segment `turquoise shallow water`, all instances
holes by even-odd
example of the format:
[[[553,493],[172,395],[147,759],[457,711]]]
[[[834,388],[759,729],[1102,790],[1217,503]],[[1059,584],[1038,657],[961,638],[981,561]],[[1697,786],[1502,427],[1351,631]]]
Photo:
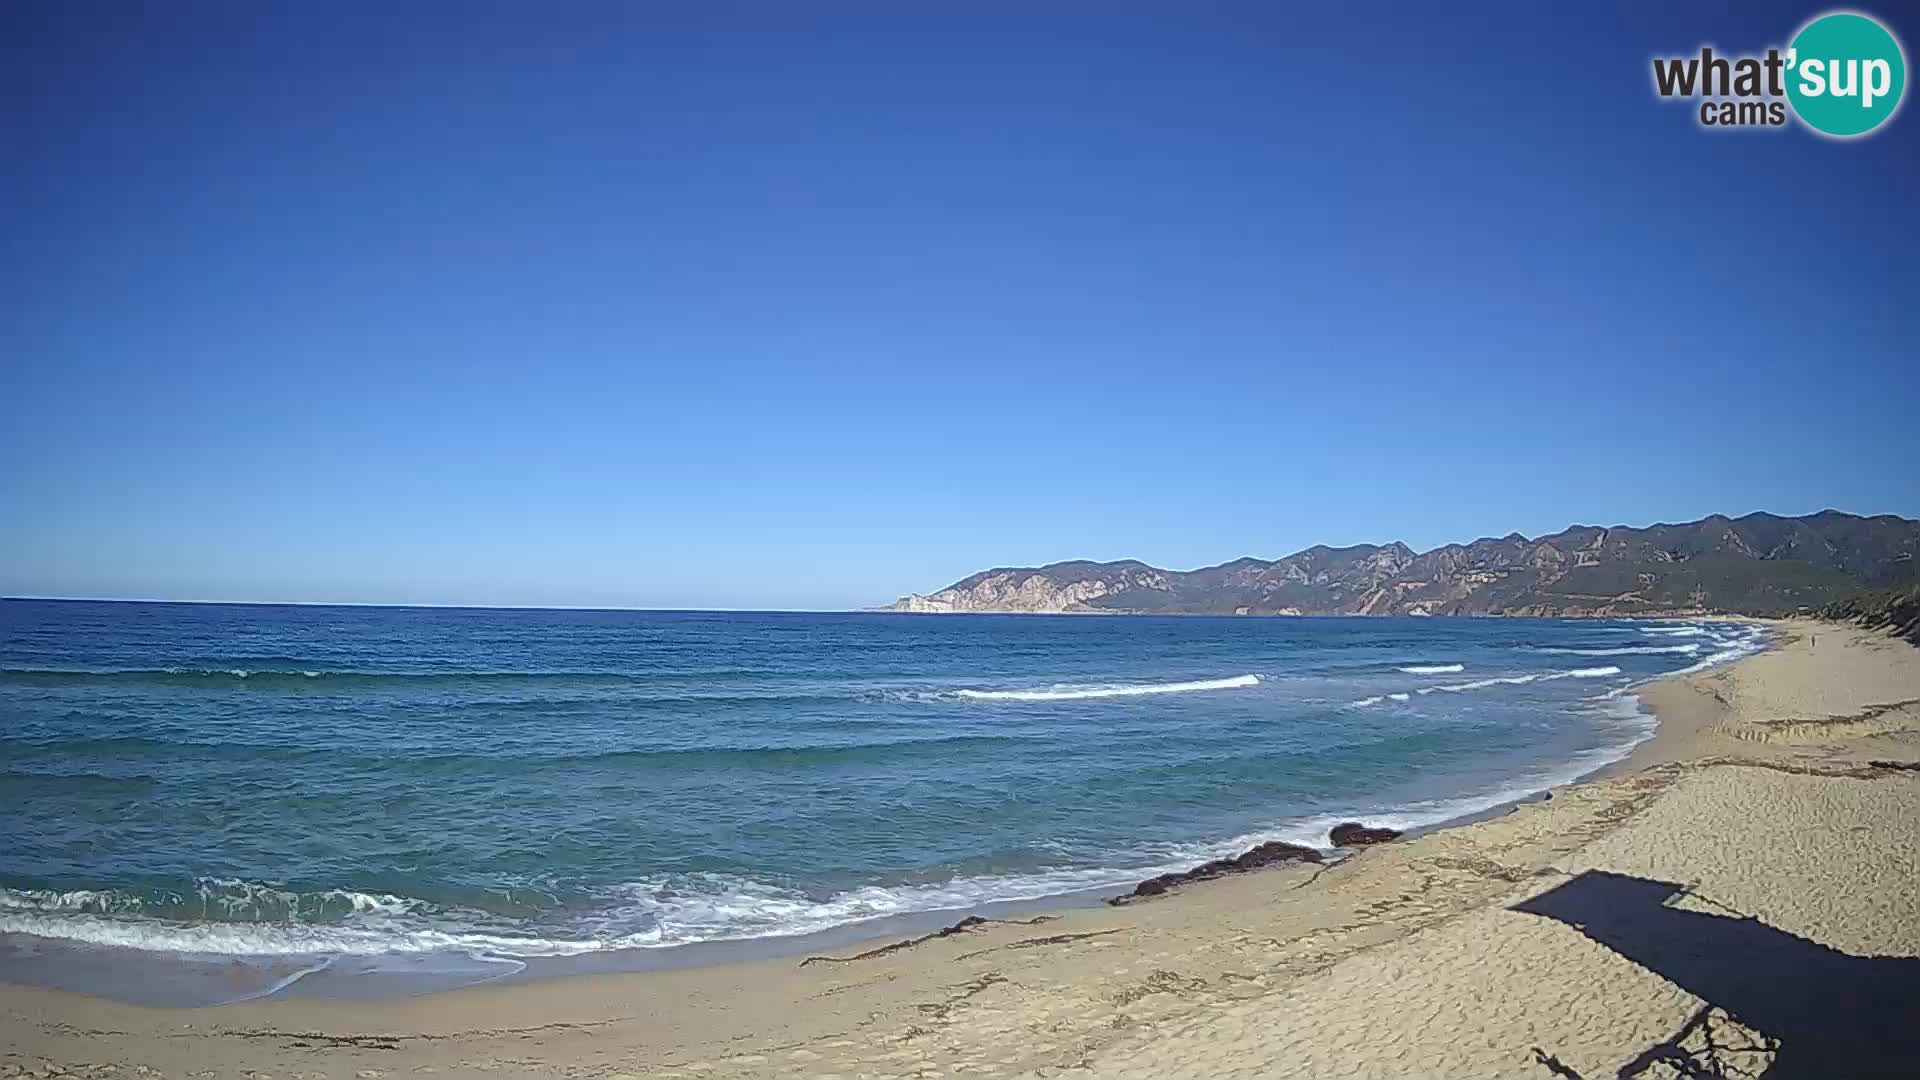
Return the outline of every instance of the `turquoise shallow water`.
[[[1655,674],[1731,660],[1764,644],[1757,628],[1727,624],[1528,620],[971,617],[292,607],[0,601],[0,940],[40,955],[51,945],[187,958],[440,957],[471,966],[806,933],[881,918],[1118,886],[1276,837],[1325,846],[1327,825],[1348,817],[1409,826],[1450,818],[1568,780],[1617,757],[1651,730],[1630,689]]]

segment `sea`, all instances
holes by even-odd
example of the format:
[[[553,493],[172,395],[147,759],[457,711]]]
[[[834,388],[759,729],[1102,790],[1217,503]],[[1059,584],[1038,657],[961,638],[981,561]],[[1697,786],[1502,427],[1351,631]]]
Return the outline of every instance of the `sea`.
[[[820,947],[982,912],[1093,901],[1149,877],[1277,839],[1323,847],[1340,820],[1415,829],[1469,816],[1574,780],[1620,758],[1654,728],[1633,689],[1660,675],[1723,664],[1766,647],[1763,627],[1725,621],[1396,618],[1129,617],[687,612],[185,604],[0,600],[0,977],[165,1004],[209,1004],[267,995],[412,993],[505,978],[670,965]]]

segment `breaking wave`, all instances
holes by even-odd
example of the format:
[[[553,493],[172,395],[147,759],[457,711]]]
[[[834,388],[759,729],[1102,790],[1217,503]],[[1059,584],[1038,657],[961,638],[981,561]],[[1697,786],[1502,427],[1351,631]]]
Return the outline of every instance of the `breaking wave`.
[[[1035,702],[1123,697],[1219,690],[1249,687],[1262,682],[1258,674],[1243,674],[1227,678],[1154,684],[1075,686],[1058,686],[1042,689],[992,690],[962,689],[955,692],[957,696],[972,700],[1015,701]]]
[[[1583,648],[1535,647],[1530,651],[1548,654],[1577,655],[1600,657],[1626,655],[1658,655],[1662,654],[1691,655],[1698,652],[1700,644],[1690,644],[1667,646],[1637,646],[1606,648]]]
[[[0,888],[0,917],[12,913],[80,913],[94,915],[144,915],[240,922],[313,921],[367,914],[398,915],[421,909],[425,902],[395,895],[336,888],[311,892],[299,892],[264,884],[219,878],[200,878],[187,889],[167,890],[82,889],[66,890]]]
[[[992,903],[1026,901],[1096,889],[1119,888],[1212,856],[1193,852],[1235,853],[1252,844],[1236,839],[1213,845],[1177,846],[1137,853],[1126,865],[1041,870],[1024,874],[963,877],[935,884],[860,887],[824,897],[735,875],[704,873],[645,878],[603,889],[595,908],[554,927],[538,930],[475,911],[404,899],[398,912],[385,906],[325,923],[188,921],[141,916],[138,897],[101,901],[102,892],[29,895],[27,891],[0,889],[0,932],[158,952],[243,956],[338,955],[451,952],[519,959],[806,934],[886,917],[965,909]]]
[[[1759,651],[1765,646],[1761,643],[1748,641],[1734,644],[1730,647],[1713,653],[1696,663],[1672,673],[1676,675],[1692,674],[1725,662],[1740,659]]]
[[[1404,692],[1396,692],[1365,698],[1352,702],[1351,706],[1357,708],[1374,706],[1384,701],[1405,702],[1411,700],[1411,694]]]
[[[1621,674],[1620,667],[1610,665],[1559,672],[1542,673],[1490,678],[1455,684],[1444,684],[1418,689],[1415,693],[1426,695],[1435,692],[1465,692],[1500,685],[1522,685],[1542,681],[1549,681],[1572,678],[1597,678]]]
[[[167,888],[101,887],[98,881],[143,880],[135,870],[61,880],[91,889],[0,888],[0,932],[162,953],[305,958],[272,992],[339,956],[445,953],[507,968],[526,958],[800,935],[885,918],[965,910],[1094,890],[1123,889],[1143,878],[1245,850],[1270,838],[1322,847],[1332,825],[1348,819],[1406,829],[1434,825],[1567,783],[1623,755],[1653,729],[1625,678],[1593,687],[1607,692],[1575,706],[1597,721],[1597,733],[1572,760],[1532,765],[1443,800],[1362,794],[1278,808],[1296,816],[1236,821],[1225,828],[1265,827],[1223,839],[1158,842],[1133,836],[1099,850],[1025,837],[1002,849],[1044,853],[1031,861],[973,863],[972,875],[945,865],[892,885],[880,871],[825,879],[807,890],[766,862],[742,874],[675,872],[651,876],[640,857],[603,878],[521,906],[487,892],[442,888],[411,872],[392,878],[340,871],[317,884],[350,883],[362,888],[328,888],[207,878]],[[727,745],[658,745],[611,738],[538,750],[513,744],[488,756],[462,745],[459,756],[411,750],[411,766],[444,776],[455,767],[497,761],[517,775],[535,766],[559,775],[592,771],[611,780],[606,790],[630,791],[629,770],[706,768],[744,777],[757,771],[910,759],[930,751],[946,761],[964,749],[998,761],[1054,736],[1068,710],[956,706],[955,701],[1041,703],[1222,691],[1269,685],[1258,693],[1216,702],[1223,713],[1259,713],[1294,689],[1295,673],[1265,654],[1215,654],[1199,663],[1272,672],[1187,681],[1082,683],[1022,688],[945,689],[982,677],[1040,684],[1064,669],[1024,675],[963,657],[946,670],[834,681],[803,696],[790,681],[751,691],[704,680],[716,667],[686,681],[629,693],[646,675],[598,672],[337,672],[313,657],[244,656],[232,649],[196,657],[205,667],[112,671],[0,670],[0,684],[94,685],[116,696],[156,683],[188,687],[341,687],[389,693],[402,683],[424,683],[432,696],[446,693],[442,680],[484,680],[510,688],[497,708],[555,709],[556,702],[655,701],[940,701],[963,721],[992,724],[935,737],[923,710],[888,713],[889,728],[855,728],[857,743],[784,747],[770,730],[728,724]],[[206,764],[239,746],[249,754],[340,755],[332,748],[293,744],[278,749],[188,730],[179,742],[159,728],[74,738],[52,728],[8,740],[37,755],[32,767],[46,770],[55,755],[133,760],[176,745]],[[1651,643],[1614,649],[1541,649],[1576,656],[1674,655],[1694,671],[1760,650],[1766,636],[1756,628],[1620,625],[1618,641]],[[1353,704],[1378,706],[1496,686],[1622,675],[1612,664],[1415,687],[1432,679],[1383,676],[1399,655],[1429,649],[1399,641],[1363,659],[1330,663],[1342,680],[1354,672],[1386,692]],[[1512,641],[1490,645],[1485,655],[1440,640],[1429,654],[1457,654],[1475,663],[1418,663],[1395,668],[1403,677],[1499,670]],[[1105,657],[1117,666],[1067,668],[1115,680],[1184,674]],[[1369,731],[1416,718],[1415,710],[1385,708],[1347,721]],[[1465,714],[1501,695],[1488,697],[1424,702],[1435,715]],[[1152,701],[1141,714],[1208,708],[1206,699]],[[1088,725],[1105,730],[1107,708],[1087,708]],[[810,740],[835,720],[804,716]],[[1312,709],[1366,690],[1349,691],[1312,698]],[[1559,640],[1594,642],[1598,626]],[[385,657],[332,665],[382,668]],[[1163,738],[1157,723],[1142,725],[1142,740]],[[272,699],[256,695],[248,707],[273,708]],[[1039,734],[1013,729],[1012,721],[1031,722]],[[1159,742],[1142,744],[1159,760]]]
[[[196,921],[158,916],[151,901],[132,891],[108,889],[62,891],[0,888],[0,932],[160,953],[249,957],[446,953],[506,964],[532,958],[800,935],[887,917],[966,910],[993,903],[1031,901],[1081,892],[1129,887],[1140,880],[1239,853],[1272,839],[1325,849],[1332,825],[1355,819],[1399,829],[1422,828],[1473,814],[1574,780],[1621,756],[1651,732],[1651,720],[1627,697],[1606,708],[1623,737],[1618,741],[1492,787],[1454,797],[1390,806],[1356,804],[1333,811],[1283,820],[1265,828],[1214,841],[1142,845],[1102,866],[1042,869],[1027,873],[960,877],[940,883],[860,887],[824,896],[736,875],[703,872],[644,878],[600,889],[593,906],[556,925],[531,924],[490,913],[413,898],[340,889],[297,894],[272,886],[208,878],[210,890],[233,902],[223,914]],[[309,965],[265,992],[272,992],[319,968]],[[280,921],[258,920],[279,907]]]

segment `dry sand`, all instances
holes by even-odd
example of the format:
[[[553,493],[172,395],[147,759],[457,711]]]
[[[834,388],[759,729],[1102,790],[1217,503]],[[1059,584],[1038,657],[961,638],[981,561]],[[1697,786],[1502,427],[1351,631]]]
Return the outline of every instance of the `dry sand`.
[[[1337,866],[1277,869],[1195,885],[1146,903],[987,926],[849,962],[768,960],[686,971],[577,977],[379,1002],[269,1000],[202,1010],[154,1010],[28,987],[0,986],[0,1070],[207,1077],[540,1076],[1449,1076],[1615,1077],[1916,1075],[1907,1028],[1920,1016],[1920,773],[1883,764],[1920,762],[1920,649],[1846,628],[1783,623],[1781,647],[1728,667],[1657,684],[1644,695],[1662,717],[1659,735],[1606,775],[1485,821],[1363,851]]]

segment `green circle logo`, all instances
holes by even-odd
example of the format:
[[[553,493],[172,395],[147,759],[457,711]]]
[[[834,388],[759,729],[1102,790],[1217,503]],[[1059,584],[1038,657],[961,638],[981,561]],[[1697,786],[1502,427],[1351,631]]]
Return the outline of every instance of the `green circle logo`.
[[[1812,128],[1833,137],[1847,138],[1866,134],[1883,124],[1899,108],[1905,85],[1904,54],[1891,33],[1874,19],[1856,13],[1833,13],[1817,18],[1801,30],[1790,45],[1787,61],[1788,75],[1787,95],[1796,114]]]

